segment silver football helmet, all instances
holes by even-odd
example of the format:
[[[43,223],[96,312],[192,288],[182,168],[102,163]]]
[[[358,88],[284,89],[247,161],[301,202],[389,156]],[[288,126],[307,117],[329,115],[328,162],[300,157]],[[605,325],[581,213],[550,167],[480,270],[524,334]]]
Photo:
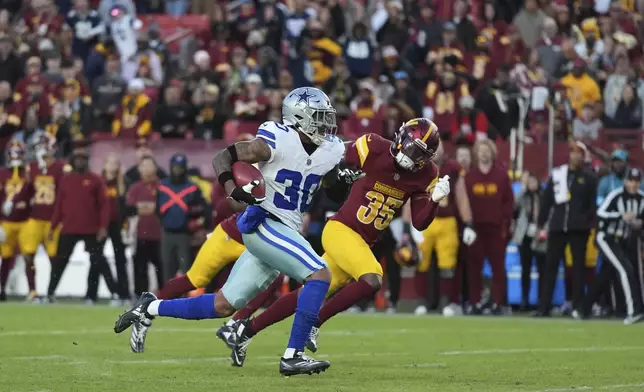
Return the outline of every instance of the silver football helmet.
[[[320,146],[330,135],[334,135],[337,130],[336,115],[336,111],[332,105],[329,98],[324,92],[319,89],[310,87],[303,87],[292,90],[283,100],[282,113],[282,122],[287,125],[308,136],[313,143]]]

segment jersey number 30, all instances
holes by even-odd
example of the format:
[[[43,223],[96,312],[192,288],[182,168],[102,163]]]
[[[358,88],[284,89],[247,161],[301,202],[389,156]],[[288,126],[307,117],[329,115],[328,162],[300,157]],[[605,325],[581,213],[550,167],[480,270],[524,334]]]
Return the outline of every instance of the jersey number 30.
[[[298,203],[300,212],[306,212],[310,206],[312,196],[319,187],[322,177],[315,174],[309,174],[304,180],[303,186],[301,186],[303,179],[302,173],[286,169],[282,169],[277,172],[275,181],[287,185],[283,195],[276,193],[274,196],[274,202],[275,206],[281,209],[292,211],[298,209]],[[300,189],[302,192],[300,202]]]
[[[370,200],[368,206],[360,206],[357,212],[357,219],[362,223],[366,225],[372,224],[380,231],[384,230],[390,223],[395,215],[395,211],[403,205],[403,201],[393,197],[385,197],[382,193],[372,190],[366,193],[366,197]]]

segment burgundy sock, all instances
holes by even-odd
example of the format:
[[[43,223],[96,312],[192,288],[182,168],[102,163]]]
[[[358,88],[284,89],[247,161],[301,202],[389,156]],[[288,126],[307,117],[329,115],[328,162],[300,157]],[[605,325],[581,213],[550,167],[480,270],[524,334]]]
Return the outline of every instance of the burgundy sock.
[[[373,289],[369,283],[362,280],[357,281],[349,284],[343,288],[323,305],[319,312],[317,328],[319,327],[330,318],[356,304],[361,300],[369,300],[374,294]]]
[[[29,290],[31,292],[36,290],[35,279],[35,266],[33,262],[26,262],[25,271],[27,279]]]
[[[179,297],[196,288],[190,281],[186,275],[171,278],[159,291],[157,295],[158,299],[171,299]]]
[[[0,292],[5,293],[6,291],[6,286],[8,279],[9,274],[14,264],[15,260],[16,259],[13,257],[2,259],[2,263],[0,266]]]
[[[274,295],[275,291],[279,289],[283,281],[283,276],[279,275],[274,281],[266,290],[260,293],[254,298],[242,309],[237,311],[232,318],[234,320],[238,320],[247,319],[252,316],[255,312],[270,300]]]
[[[293,291],[277,299],[269,308],[252,320],[249,330],[249,335],[253,336],[269,326],[274,324],[294,314],[297,306],[298,296],[299,291]]]
[[[427,296],[429,273],[425,272],[416,271],[414,278],[414,284],[416,292],[417,297],[424,300]]]

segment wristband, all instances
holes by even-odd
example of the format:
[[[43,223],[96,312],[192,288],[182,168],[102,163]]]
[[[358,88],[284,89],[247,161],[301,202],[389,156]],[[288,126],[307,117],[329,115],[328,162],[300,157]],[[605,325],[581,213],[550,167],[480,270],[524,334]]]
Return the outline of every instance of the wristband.
[[[226,171],[222,173],[221,173],[218,178],[218,182],[224,187],[226,182],[227,182],[230,180],[234,181],[234,177],[231,171]]]
[[[229,153],[231,157],[232,163],[236,162],[238,161],[238,157],[235,145],[234,144],[229,146],[226,149]]]

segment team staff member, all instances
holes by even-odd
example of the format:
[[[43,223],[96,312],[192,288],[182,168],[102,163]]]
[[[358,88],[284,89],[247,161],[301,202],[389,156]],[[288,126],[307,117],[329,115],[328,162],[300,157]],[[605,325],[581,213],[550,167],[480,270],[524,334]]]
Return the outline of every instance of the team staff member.
[[[157,189],[160,181],[157,176],[157,164],[151,156],[145,156],[140,159],[138,169],[141,180],[130,186],[126,198],[126,207],[133,209],[135,219],[130,219],[130,224],[136,225],[136,243],[134,257],[134,289],[135,295],[140,296],[144,291],[149,291],[148,272],[148,262],[154,265],[159,289],[164,284],[160,254],[161,227],[158,216],[155,214],[156,208]]]
[[[6,301],[6,285],[9,274],[15,262],[15,253],[18,246],[19,235],[24,228],[24,223],[29,215],[29,206],[28,201],[20,192],[26,182],[24,165],[25,147],[20,141],[14,140],[6,147],[6,161],[9,167],[0,169],[0,203],[2,210],[0,232],[0,248],[2,259],[0,270],[0,301]]]
[[[123,200],[124,186],[123,176],[121,175],[120,162],[118,156],[111,154],[106,158],[102,174],[106,185],[106,198],[109,210],[109,225],[107,231],[107,236],[99,245],[100,249],[104,249],[106,242],[109,237],[114,253],[117,278],[117,283],[119,288],[118,295],[122,301],[126,300],[130,298],[129,289],[129,279],[127,271],[127,263],[125,255],[125,246],[123,242],[121,230],[122,230],[121,205]],[[91,301],[96,301],[97,296],[99,273],[98,264],[91,264],[88,276],[88,289],[86,297]]]
[[[61,227],[61,233],[58,245],[58,255],[53,259],[48,294],[49,302],[53,301],[56,289],[76,245],[79,241],[83,241],[90,256],[90,263],[98,265],[99,270],[112,294],[118,294],[118,289],[107,261],[102,255],[102,249],[99,244],[106,238],[109,221],[109,209],[106,198],[106,189],[103,179],[99,176],[89,171],[89,155],[85,146],[78,146],[73,149],[71,160],[72,171],[64,175],[60,182],[56,197],[56,202],[51,220],[51,228]]]
[[[626,306],[627,316],[623,323],[630,324],[644,320],[644,309],[640,284],[638,280],[640,235],[644,218],[644,192],[640,191],[640,186],[642,175],[639,169],[633,168],[628,170],[624,183],[624,186],[609,193],[596,212],[599,220],[596,240],[605,260],[598,275],[594,281],[584,302],[584,317],[590,315],[592,306],[599,294],[605,290],[615,276],[623,289]]]
[[[484,306],[481,302],[482,286],[482,269],[485,257],[489,262],[493,273],[491,294],[492,300],[491,313],[496,314],[503,314],[506,301],[506,282],[505,257],[510,227],[513,215],[514,197],[509,176],[506,170],[496,165],[496,147],[490,139],[477,141],[472,149],[475,161],[471,169],[465,176],[465,183],[472,213],[472,223],[477,236],[468,251],[469,264],[468,269],[469,295],[470,303],[467,314],[481,314]]]
[[[548,239],[544,275],[541,281],[541,299],[538,312],[534,315],[544,317],[550,314],[553,291],[560,262],[564,256],[566,244],[570,245],[572,257],[572,299],[573,313],[581,311],[585,285],[585,262],[588,240],[595,216],[596,208],[597,181],[595,175],[583,168],[583,162],[586,146],[579,142],[571,142],[570,148],[569,163],[553,169],[552,173],[542,197],[537,225],[539,229],[539,238]]]
[[[456,269],[459,253],[459,219],[463,225],[462,238],[465,245],[469,246],[476,240],[476,234],[472,225],[472,214],[465,184],[464,171],[456,161],[447,159],[441,145],[434,161],[439,165],[441,175],[449,175],[450,187],[453,191],[439,203],[436,217],[430,226],[423,232],[424,238],[421,248],[423,257],[419,266],[415,281],[419,292],[426,291],[427,275],[434,251],[435,252],[438,265],[439,277],[439,292],[442,300],[446,305],[443,309],[443,313],[448,316],[461,313],[460,297],[456,282]],[[422,305],[416,309],[415,314],[423,314],[427,312],[427,307]]]
[[[158,187],[156,204],[157,212],[160,218],[162,227],[161,256],[164,282],[170,280],[177,272],[186,273],[190,267],[192,259],[191,252],[191,235],[188,223],[195,217],[203,213],[205,202],[199,187],[187,178],[188,159],[184,154],[176,154],[170,159],[171,176],[161,181]]]

